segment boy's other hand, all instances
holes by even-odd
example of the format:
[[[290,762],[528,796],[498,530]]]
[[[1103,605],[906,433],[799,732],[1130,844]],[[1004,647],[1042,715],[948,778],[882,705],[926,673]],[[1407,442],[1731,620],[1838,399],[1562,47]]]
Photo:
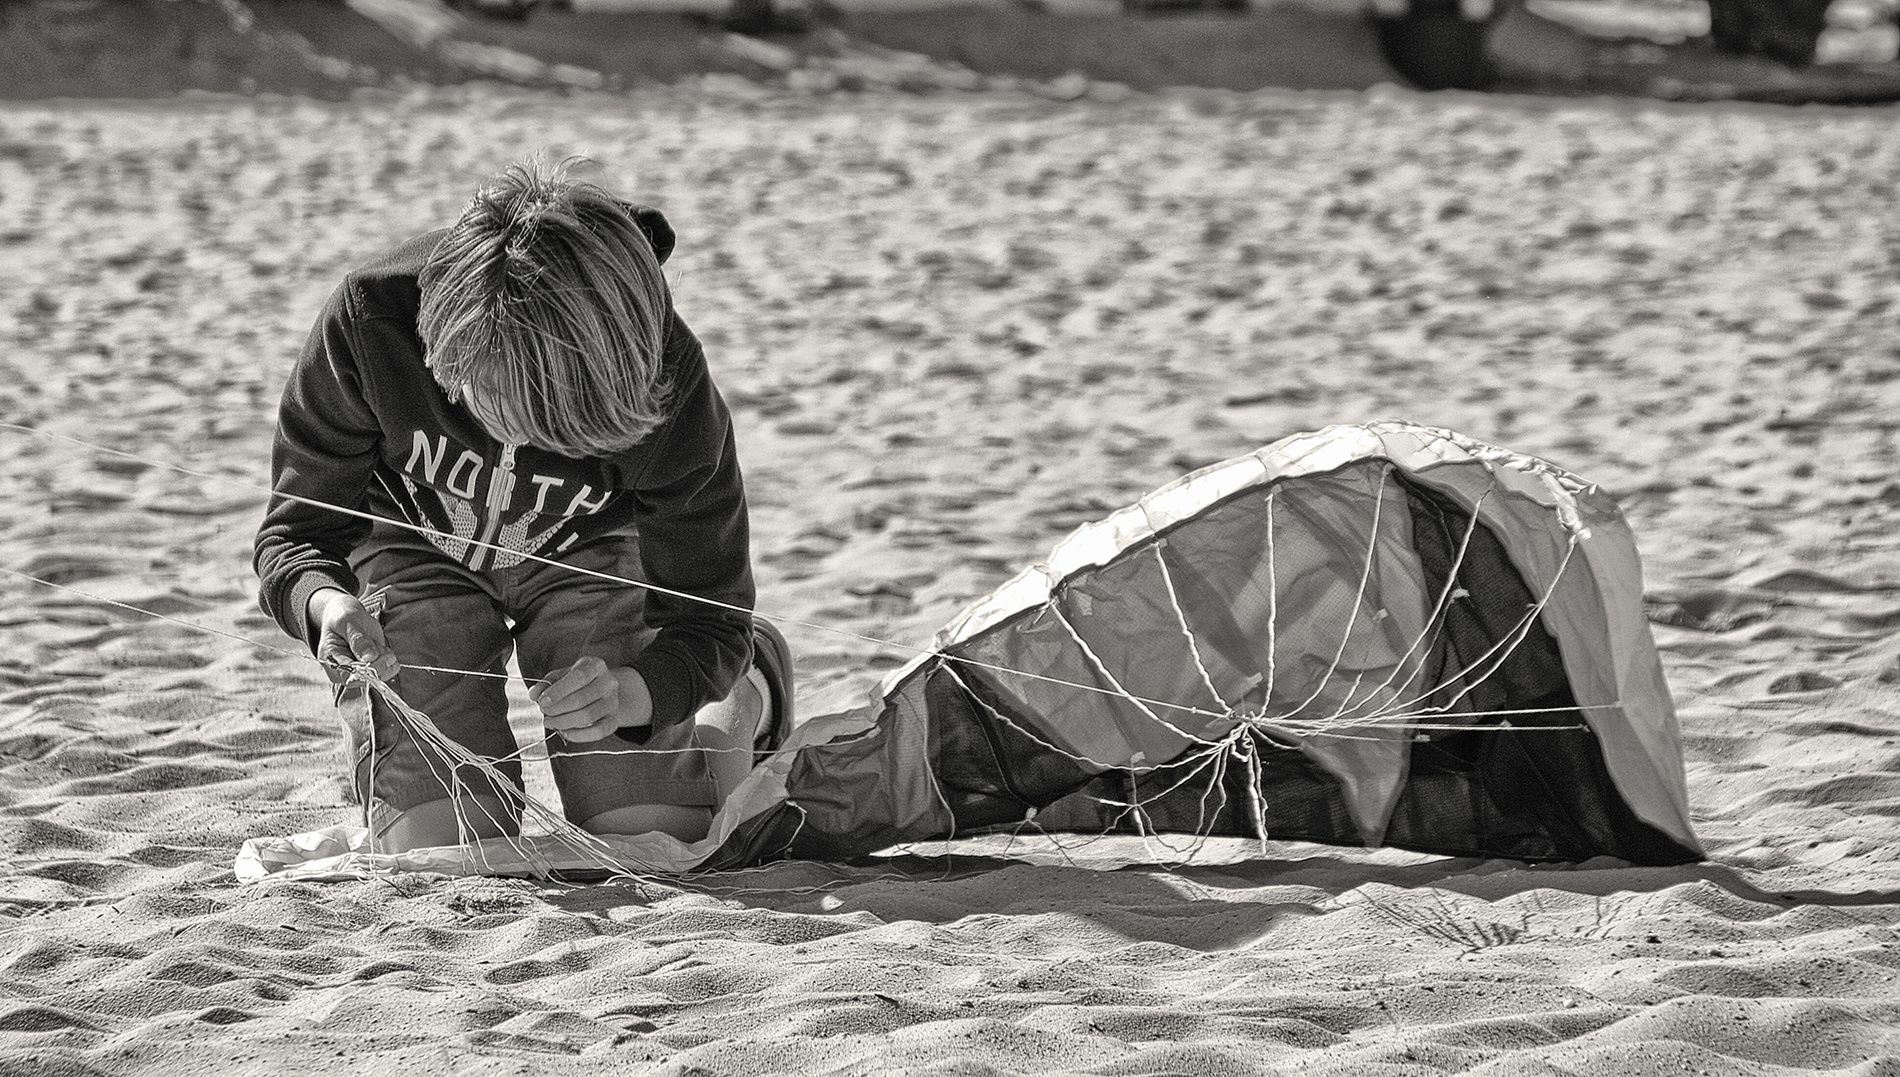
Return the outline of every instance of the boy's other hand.
[[[387,645],[380,623],[355,597],[340,589],[326,588],[315,593],[307,603],[307,619],[318,631],[317,656],[334,675],[335,667],[367,662],[379,678],[386,680],[394,677],[401,668],[396,655]]]
[[[563,671],[554,672],[529,689],[529,696],[543,712],[545,726],[571,743],[584,743],[603,739],[621,728],[645,726],[651,724],[652,701],[643,677],[630,667],[610,667],[601,659],[587,655]]]

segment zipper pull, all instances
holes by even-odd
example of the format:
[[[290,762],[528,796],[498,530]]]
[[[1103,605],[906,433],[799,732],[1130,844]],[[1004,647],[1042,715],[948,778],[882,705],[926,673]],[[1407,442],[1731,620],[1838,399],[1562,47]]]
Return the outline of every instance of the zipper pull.
[[[514,460],[516,445],[504,444],[501,456],[492,475],[487,505],[490,512],[501,512],[510,506],[515,485]]]

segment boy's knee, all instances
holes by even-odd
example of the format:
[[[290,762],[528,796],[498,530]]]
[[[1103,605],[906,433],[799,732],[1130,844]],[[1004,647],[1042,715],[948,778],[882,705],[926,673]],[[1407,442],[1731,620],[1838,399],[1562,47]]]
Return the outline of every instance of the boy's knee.
[[[694,716],[695,735],[702,747],[715,748],[743,746],[749,752],[768,705],[767,692],[760,674],[755,669],[736,682],[725,699],[705,706]]]
[[[458,799],[444,798],[393,811],[384,819],[376,820],[374,851],[381,853],[398,853],[414,849],[458,845],[489,838],[512,837],[519,833],[519,821],[506,801],[491,796],[471,796]]]
[[[712,813],[711,808],[687,806],[651,804],[647,805],[631,805],[607,810],[588,818],[579,824],[583,830],[596,835],[635,835],[658,832],[666,833],[682,841],[698,841],[710,832]]]

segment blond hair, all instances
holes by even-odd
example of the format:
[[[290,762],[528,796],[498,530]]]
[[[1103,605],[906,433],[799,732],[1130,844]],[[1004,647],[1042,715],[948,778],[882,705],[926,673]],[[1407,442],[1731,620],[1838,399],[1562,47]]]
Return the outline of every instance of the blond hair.
[[[433,376],[453,400],[465,400],[496,436],[572,457],[606,456],[644,441],[664,420],[670,385],[661,362],[670,310],[665,283],[653,245],[627,205],[599,186],[571,175],[584,159],[571,157],[552,164],[539,155],[512,164],[484,184],[422,270],[418,329]]]

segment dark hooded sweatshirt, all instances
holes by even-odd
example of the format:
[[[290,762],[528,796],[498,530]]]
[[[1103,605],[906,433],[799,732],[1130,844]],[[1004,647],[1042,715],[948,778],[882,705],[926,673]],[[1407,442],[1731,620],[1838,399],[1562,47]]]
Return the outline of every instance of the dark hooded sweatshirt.
[[[470,543],[471,539],[553,559],[584,543],[637,531],[643,577],[660,588],[739,607],[739,612],[653,590],[647,595],[646,618],[658,635],[633,664],[650,689],[656,727],[684,721],[703,704],[724,696],[749,662],[754,585],[749,562],[748,515],[729,413],[710,376],[700,343],[670,307],[662,361],[671,387],[668,421],[639,445],[608,457],[578,459],[496,441],[462,406],[451,403],[426,366],[418,333],[419,273],[444,230],[415,238],[348,274],[326,305],[290,377],[281,404],[272,457],[274,491],[421,526],[441,534],[426,536],[442,553],[477,571],[512,567],[523,558]],[[260,579],[260,605],[292,636],[310,643],[305,611],[309,598],[322,587],[360,590],[348,559],[395,527],[274,496],[256,538],[254,564]],[[662,262],[673,249],[673,233],[658,211],[639,207],[633,214]],[[626,739],[644,741],[649,729],[621,730]]]

